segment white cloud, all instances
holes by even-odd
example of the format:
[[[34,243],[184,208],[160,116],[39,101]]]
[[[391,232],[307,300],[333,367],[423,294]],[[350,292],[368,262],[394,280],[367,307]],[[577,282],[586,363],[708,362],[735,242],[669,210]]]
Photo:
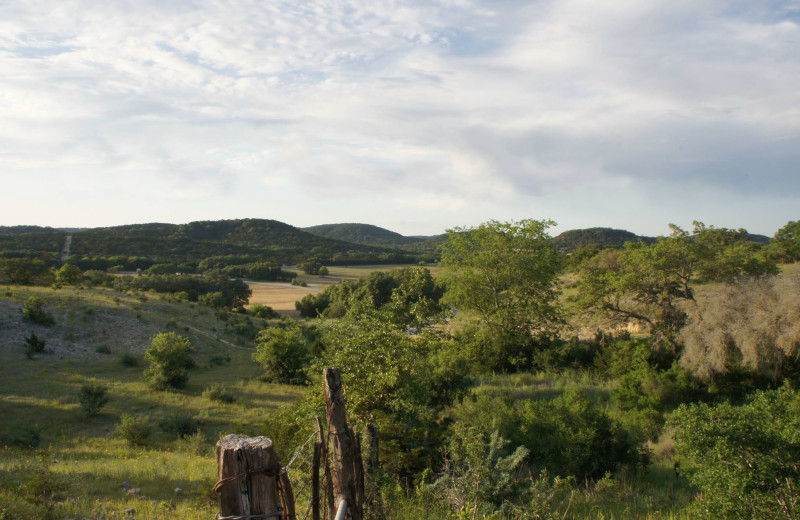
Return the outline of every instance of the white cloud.
[[[787,193],[800,193],[800,98],[800,12],[796,1],[656,0],[651,2],[570,0],[509,1],[247,1],[105,2],[39,0],[0,7],[0,178],[12,197],[38,202],[22,179],[35,173],[43,190],[56,189],[61,175],[78,176],[94,197],[122,197],[105,180],[138,175],[163,199],[201,203],[209,218],[247,216],[233,197],[273,199],[280,190],[287,204],[270,206],[285,213],[260,215],[295,223],[291,209],[359,202],[366,217],[375,207],[400,212],[412,206],[428,212],[432,233],[472,208],[490,216],[522,218],[531,206],[545,207],[547,198],[563,200],[585,188],[614,199],[619,181],[645,189],[655,182],[673,185],[691,180],[698,191],[764,195],[766,208],[752,216],[760,225],[776,227],[781,223],[764,217],[771,205],[787,204]],[[187,205],[176,201],[172,214],[164,207],[155,215],[120,201],[121,221],[186,220]],[[576,211],[592,226],[605,206],[585,204],[553,211]],[[0,210],[0,223],[30,222],[13,210]],[[317,223],[341,219],[321,212]],[[367,199],[385,201],[373,207],[362,202]]]

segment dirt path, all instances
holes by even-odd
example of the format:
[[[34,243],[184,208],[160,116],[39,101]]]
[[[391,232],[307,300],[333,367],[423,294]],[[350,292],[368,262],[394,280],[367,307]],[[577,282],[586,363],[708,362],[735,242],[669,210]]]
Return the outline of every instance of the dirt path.
[[[65,240],[60,259],[62,264],[66,262],[67,259],[70,255],[72,238],[72,234],[68,234],[65,238]]]
[[[185,326],[189,329],[209,337],[218,341],[234,348],[245,350],[253,351],[253,349],[248,347],[243,347],[221,338],[208,332],[198,328],[191,326]]]

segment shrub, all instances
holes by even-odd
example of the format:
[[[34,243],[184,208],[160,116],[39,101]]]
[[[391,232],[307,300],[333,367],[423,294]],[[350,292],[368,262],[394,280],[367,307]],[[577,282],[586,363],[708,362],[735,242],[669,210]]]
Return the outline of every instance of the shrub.
[[[227,300],[222,292],[216,291],[199,296],[198,301],[200,303],[207,306],[218,309],[222,309],[226,306]]]
[[[41,353],[45,352],[46,342],[38,337],[34,332],[31,332],[30,336],[25,338],[25,351],[26,355],[29,359],[33,358],[33,355],[37,353]]]
[[[92,416],[96,415],[102,407],[106,405],[109,400],[107,393],[107,387],[103,385],[94,383],[83,384],[78,397],[81,408],[85,411],[87,415]]]
[[[30,296],[22,307],[23,320],[43,325],[50,326],[54,324],[54,317],[46,311],[46,306],[44,302],[41,298],[34,296]]]
[[[261,304],[254,304],[249,307],[249,311],[253,316],[264,319],[268,319],[272,318],[277,317],[277,313],[269,306]]]
[[[227,386],[218,383],[206,388],[202,393],[203,397],[216,401],[224,403],[232,403],[236,400],[234,396],[228,392]]]
[[[207,453],[209,449],[208,443],[208,439],[202,431],[198,430],[193,433],[183,436],[181,448],[189,453],[196,455],[202,455]]]
[[[496,428],[502,437],[508,439],[512,446],[523,446],[529,450],[529,460],[536,468],[548,470],[552,475],[574,476],[579,480],[597,478],[624,465],[637,466],[645,461],[639,451],[636,441],[620,423],[614,420],[594,402],[588,392],[571,389],[553,400],[533,400],[515,401],[508,395],[491,396],[481,393],[474,402],[466,401],[455,409],[456,420],[452,428],[458,429],[460,425],[481,424],[486,429],[483,433],[488,436],[488,429]]]
[[[189,339],[173,332],[157,334],[152,340],[151,347],[145,352],[145,359],[150,363],[144,374],[145,379],[152,388],[158,390],[164,390],[168,388],[184,388],[188,378],[188,370],[194,367],[194,362],[190,355],[193,350]]]
[[[173,434],[180,438],[183,438],[194,433],[198,430],[199,425],[198,421],[188,415],[174,415],[166,418],[160,421],[159,426],[164,432]]]
[[[756,518],[797,518],[800,490],[800,427],[797,418],[800,407],[800,395],[786,387],[775,391],[756,392],[742,407],[724,403],[715,406],[700,404],[680,407],[670,419],[670,425],[676,428],[674,436],[676,453],[681,463],[680,469],[702,492],[703,499],[693,505],[701,516],[711,518],[747,519]]]
[[[106,344],[101,344],[96,347],[95,351],[96,353],[105,354],[109,354],[112,352],[111,351],[110,347]]]
[[[800,347],[800,274],[744,280],[738,283],[725,286],[698,301],[697,310],[681,333],[681,338],[685,346],[682,361],[700,375],[709,378],[742,368],[779,381],[786,375],[788,364],[799,355]]]
[[[231,359],[230,354],[224,353],[226,354],[219,354],[209,357],[208,362],[209,366],[221,366],[230,363]]]
[[[0,436],[0,440],[4,445],[15,446],[20,448],[31,449],[37,448],[40,444],[41,438],[38,428],[27,426],[20,426],[3,432]]]
[[[144,445],[152,434],[152,430],[148,416],[133,416],[126,414],[122,414],[120,422],[117,427],[116,434],[127,442],[130,446]]]
[[[139,359],[134,355],[130,353],[125,353],[120,356],[120,362],[123,366],[128,367],[137,367],[139,364]]]
[[[257,351],[252,358],[264,367],[266,378],[273,382],[292,384],[303,384],[307,382],[307,377],[305,373],[305,367],[310,359],[309,347],[305,338],[301,327],[296,322],[283,327],[272,327],[265,329],[258,334],[256,347]]]

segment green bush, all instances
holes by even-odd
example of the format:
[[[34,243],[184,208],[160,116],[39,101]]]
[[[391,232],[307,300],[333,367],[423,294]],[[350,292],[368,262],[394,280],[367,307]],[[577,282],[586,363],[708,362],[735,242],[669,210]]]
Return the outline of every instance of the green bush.
[[[269,306],[261,304],[252,304],[248,309],[251,314],[256,317],[264,319],[268,319],[273,318],[278,316],[276,312]]]
[[[112,352],[111,351],[110,347],[106,344],[101,344],[96,347],[95,350],[96,353],[105,354],[109,354]]]
[[[309,347],[301,327],[295,323],[290,323],[285,326],[275,327],[270,327],[261,331],[257,337],[256,353],[252,357],[265,368],[265,377],[272,382],[291,384],[305,384],[308,380],[305,372],[305,368],[310,359]]]
[[[41,438],[38,427],[24,426],[19,426],[0,433],[0,440],[4,445],[15,446],[20,448],[33,449],[39,447],[41,442]]]
[[[199,427],[199,422],[189,415],[175,415],[163,419],[159,422],[159,426],[164,432],[172,434],[180,438],[184,438],[195,433]]]
[[[120,362],[123,366],[128,367],[137,367],[139,364],[139,358],[131,353],[123,353],[120,357]]]
[[[211,366],[221,366],[230,363],[231,359],[230,354],[224,353],[226,354],[219,354],[208,357],[208,364]]]
[[[100,409],[108,403],[109,399],[107,392],[107,387],[103,385],[94,383],[89,383],[82,385],[78,398],[81,407],[87,415],[92,416],[97,415]]]
[[[52,315],[47,312],[45,302],[40,298],[35,296],[31,296],[25,302],[22,309],[23,320],[47,326],[53,325],[55,321]]]
[[[204,389],[202,396],[208,399],[224,403],[232,403],[237,399],[230,393],[225,385],[218,383]]]
[[[740,407],[725,402],[715,406],[706,404],[682,405],[670,419],[670,425],[676,428],[674,436],[676,453],[680,462],[680,469],[702,493],[702,499],[695,502],[694,507],[699,515],[706,518],[746,519],[759,518],[798,518],[800,499],[800,424],[797,419],[800,412],[800,394],[785,387],[778,390],[756,392]]]
[[[497,429],[502,437],[510,441],[512,447],[523,446],[529,450],[528,461],[538,469],[545,469],[552,474],[565,477],[574,476],[579,480],[598,478],[610,471],[614,471],[623,466],[639,466],[647,461],[640,451],[635,438],[617,421],[613,419],[594,401],[588,392],[571,389],[553,400],[515,400],[506,394],[495,395],[479,394],[474,401],[466,400],[454,410],[455,420],[453,428],[459,428],[463,425],[476,424],[483,425],[484,435],[488,435],[491,429]]]
[[[152,388],[158,390],[164,390],[170,388],[180,389],[185,387],[188,377],[188,370],[194,367],[194,362],[190,355],[193,350],[189,339],[173,332],[157,334],[152,340],[151,347],[145,352],[145,358],[150,365],[144,372],[145,379]]]
[[[28,358],[32,359],[34,354],[46,352],[45,351],[46,342],[38,337],[33,331],[29,336],[25,338],[25,353]]]
[[[152,429],[150,424],[150,420],[148,416],[132,416],[127,414],[123,414],[116,430],[116,435],[125,440],[130,446],[145,445],[152,433]]]

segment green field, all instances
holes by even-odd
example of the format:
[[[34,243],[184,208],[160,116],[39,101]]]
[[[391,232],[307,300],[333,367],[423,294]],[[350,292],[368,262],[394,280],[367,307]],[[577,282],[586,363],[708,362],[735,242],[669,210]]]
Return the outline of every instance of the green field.
[[[100,513],[109,517],[134,507],[138,518],[185,519],[211,518],[214,501],[210,491],[217,471],[212,446],[220,436],[229,433],[269,435],[269,417],[280,406],[303,394],[303,388],[264,383],[258,379],[261,369],[251,360],[251,342],[225,331],[227,323],[212,310],[187,303],[174,303],[104,290],[24,288],[2,286],[0,292],[4,343],[0,348],[0,435],[0,518],[84,518]],[[191,338],[197,367],[190,372],[187,389],[158,393],[148,389],[142,379],[142,355],[153,332],[176,331]],[[150,417],[153,434],[144,446],[130,447],[114,434],[122,414]],[[57,323],[51,328],[24,323],[18,318],[20,303],[32,293],[44,298]],[[97,417],[86,417],[77,401],[80,387],[88,381],[107,385],[110,400]],[[199,428],[200,434],[183,440],[158,425],[173,417],[190,418]],[[19,337],[33,331],[47,340],[47,352],[27,360]],[[236,402],[223,403],[203,397],[203,389],[213,384],[224,384]],[[127,367],[121,363],[123,353],[139,358],[139,366]],[[120,485],[126,481],[142,493],[130,496]],[[106,345],[111,353],[96,353],[98,345]]]

